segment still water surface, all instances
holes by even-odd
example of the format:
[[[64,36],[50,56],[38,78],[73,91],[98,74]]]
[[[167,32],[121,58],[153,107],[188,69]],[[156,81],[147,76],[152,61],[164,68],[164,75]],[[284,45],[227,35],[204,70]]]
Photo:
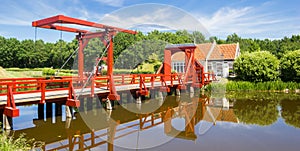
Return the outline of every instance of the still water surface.
[[[279,151],[286,150],[291,151],[300,149],[300,96],[296,94],[270,93],[248,94],[250,93],[230,94],[225,97],[204,95],[196,95],[191,98],[189,94],[185,93],[180,97],[170,96],[148,100],[139,105],[124,99],[120,105],[115,105],[113,111],[108,111],[104,110],[101,104],[95,98],[93,101],[86,99],[81,100],[82,107],[78,109],[73,118],[69,119],[65,117],[65,106],[60,104],[53,103],[43,107],[47,111],[43,112],[38,112],[38,105],[20,107],[21,116],[13,120],[14,134],[18,135],[22,133],[26,133],[27,137],[42,141],[46,143],[44,150],[77,150],[81,148],[88,150],[130,150],[191,151],[203,150],[208,151],[228,150],[235,151]]]

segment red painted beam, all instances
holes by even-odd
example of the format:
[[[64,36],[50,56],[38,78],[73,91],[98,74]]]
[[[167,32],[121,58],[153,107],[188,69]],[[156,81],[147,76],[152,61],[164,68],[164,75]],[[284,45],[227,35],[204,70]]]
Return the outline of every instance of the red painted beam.
[[[137,32],[132,30],[125,29],[112,26],[110,26],[93,22],[88,21],[74,18],[62,15],[59,15],[55,16],[39,20],[31,22],[33,27],[38,27],[52,29],[65,31],[72,32],[77,32],[81,30],[79,29],[73,30],[76,28],[72,28],[72,30],[70,30],[66,27],[67,28],[47,28],[49,27],[53,27],[55,23],[66,24],[72,24],[90,27],[92,27],[104,29],[111,31],[123,32],[131,34],[137,34]]]
[[[54,25],[42,25],[44,26],[40,26],[40,28],[52,29],[57,30],[69,32],[80,33],[85,33],[89,32],[86,30],[82,30],[74,28],[62,26]]]

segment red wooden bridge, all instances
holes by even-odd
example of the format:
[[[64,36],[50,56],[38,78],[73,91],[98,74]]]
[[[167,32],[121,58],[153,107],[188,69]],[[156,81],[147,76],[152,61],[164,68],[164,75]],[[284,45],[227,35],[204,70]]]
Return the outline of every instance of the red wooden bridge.
[[[65,101],[67,107],[80,107],[80,102],[77,96],[89,95],[91,96],[100,95],[108,99],[104,100],[121,100],[117,92],[130,90],[136,98],[149,95],[149,91],[155,88],[165,92],[170,92],[170,89],[176,89],[178,93],[183,89],[196,87],[200,88],[211,82],[214,77],[212,73],[205,73],[202,65],[194,58],[194,51],[196,47],[194,44],[188,44],[172,45],[166,46],[164,53],[164,61],[156,74],[143,74],[113,75],[113,37],[119,32],[123,32],[136,35],[135,31],[120,28],[82,20],[61,15],[56,16],[32,22],[32,26],[37,27],[77,33],[76,37],[79,43],[78,52],[78,76],[74,76],[29,78],[12,78],[0,79],[0,106],[3,110],[5,116],[4,123],[5,128],[11,128],[7,123],[6,118],[16,117],[20,115],[17,105],[30,104],[42,104],[46,102]],[[84,48],[92,38],[100,38],[107,49],[107,63],[108,67],[106,76],[100,76],[94,73],[86,75],[84,71]],[[179,51],[185,52],[185,72],[179,74],[175,73],[171,73],[171,55]],[[61,25],[77,25],[91,27],[99,29],[97,32],[89,32],[85,30],[75,28]],[[99,62],[95,63],[97,67]],[[68,114],[66,116],[72,116]]]

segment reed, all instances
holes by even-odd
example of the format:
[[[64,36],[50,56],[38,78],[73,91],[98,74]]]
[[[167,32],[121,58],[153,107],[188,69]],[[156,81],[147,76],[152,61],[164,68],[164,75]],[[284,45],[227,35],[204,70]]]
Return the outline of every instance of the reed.
[[[230,81],[226,83],[226,91],[283,91],[287,89],[291,91],[293,91],[297,89],[300,89],[300,83],[294,82],[273,81],[263,82],[257,82],[239,81]],[[216,83],[212,83],[206,87],[207,92],[208,91],[211,91],[215,89],[222,88],[223,88],[222,84]]]

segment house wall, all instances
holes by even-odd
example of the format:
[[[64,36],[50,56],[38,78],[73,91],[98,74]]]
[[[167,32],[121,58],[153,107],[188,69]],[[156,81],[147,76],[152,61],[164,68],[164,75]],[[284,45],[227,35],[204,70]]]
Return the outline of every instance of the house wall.
[[[233,62],[235,61],[231,60],[230,61],[224,60],[221,60],[217,61],[208,61],[208,71],[205,72],[211,72],[211,71],[215,73],[218,76],[224,77],[228,77],[229,75],[229,70],[233,70]]]

